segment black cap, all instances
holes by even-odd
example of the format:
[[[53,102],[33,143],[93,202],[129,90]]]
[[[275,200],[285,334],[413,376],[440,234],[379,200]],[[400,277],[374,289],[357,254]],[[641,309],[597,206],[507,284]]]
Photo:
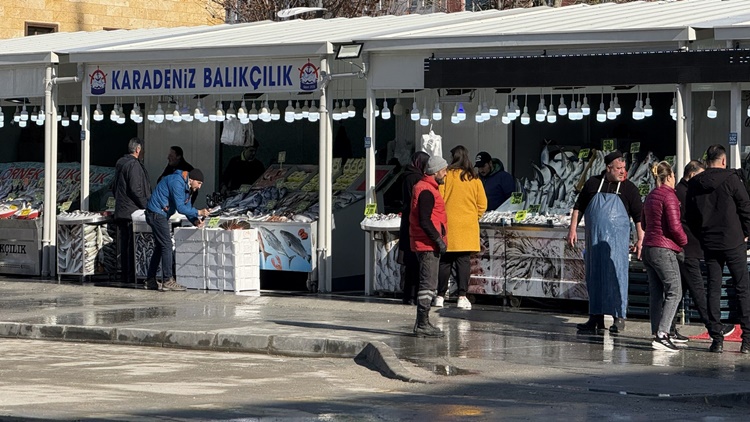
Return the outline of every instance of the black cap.
[[[204,176],[201,170],[195,168],[189,172],[189,178],[192,180],[203,182],[204,180]]]
[[[483,151],[483,152],[478,153],[475,159],[475,167],[481,167],[488,163],[492,162],[492,158],[489,153]]]
[[[609,165],[611,163],[615,160],[621,158],[623,158],[623,154],[618,150],[615,150],[604,157],[605,165]]]

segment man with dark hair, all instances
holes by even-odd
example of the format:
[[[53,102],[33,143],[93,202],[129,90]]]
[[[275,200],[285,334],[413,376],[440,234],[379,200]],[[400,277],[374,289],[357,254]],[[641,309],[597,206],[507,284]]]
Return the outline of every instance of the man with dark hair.
[[[487,211],[495,210],[509,198],[515,189],[515,181],[512,175],[504,170],[503,163],[498,159],[493,159],[488,152],[480,152],[475,158],[475,164],[484,188],[487,199]]]
[[[413,332],[419,337],[443,337],[443,332],[438,328],[432,325],[429,320],[430,308],[437,288],[440,258],[446,251],[447,221],[444,202],[437,187],[442,184],[447,173],[448,163],[441,156],[431,156],[428,161],[424,173],[424,177],[414,185],[411,203],[409,230],[411,250],[416,253],[419,261],[419,285],[417,295],[417,317]]]
[[[750,353],[750,276],[747,265],[746,244],[750,231],[750,199],[740,178],[735,170],[726,169],[726,151],[722,145],[716,144],[709,147],[706,154],[706,170],[689,180],[686,202],[687,222],[691,232],[698,237],[704,253],[704,258],[707,270],[707,297],[708,319],[706,326],[713,341],[709,349],[710,352],[723,353],[724,326],[721,322],[721,292],[723,268],[726,265],[734,281],[740,310],[740,323],[742,330],[742,345],[740,351],[744,354]]]
[[[253,184],[265,171],[265,166],[255,157],[259,146],[258,140],[254,138],[253,142],[246,142],[245,146],[241,154],[232,158],[229,162],[221,178],[221,191],[225,192],[237,190],[244,184]]]
[[[193,225],[200,227],[204,223],[200,217],[207,217],[209,213],[208,209],[197,210],[189,204],[191,191],[198,191],[202,185],[204,178],[202,171],[195,168],[189,172],[177,170],[172,174],[162,179],[157,185],[147,205],[145,214],[147,224],[151,227],[155,243],[154,251],[149,264],[146,283],[149,290],[176,291],[185,290],[185,287],[177,283],[173,276],[172,261],[172,242],[169,218],[177,212],[185,216]],[[163,282],[158,282],[155,276],[161,262]]]
[[[121,281],[127,283],[131,282],[135,283],[134,245],[132,227],[132,213],[137,210],[146,208],[150,195],[151,189],[147,173],[143,163],[139,160],[142,150],[142,141],[137,138],[132,138],[128,144],[128,153],[118,160],[115,167],[115,175],[113,185],[113,193],[115,200],[115,210],[114,214],[115,222],[118,228],[120,243],[120,253]]]
[[[644,235],[641,225],[642,201],[637,187],[630,181],[626,179],[625,161],[621,152],[615,151],[605,156],[606,169],[599,175],[593,176],[586,181],[572,210],[571,223],[567,239],[571,247],[576,247],[578,222],[586,214],[585,260],[586,283],[589,299],[589,320],[585,323],[576,325],[579,331],[604,331],[604,315],[613,315],[614,323],[610,328],[610,332],[617,333],[624,331],[628,296],[628,261],[630,230],[630,217],[634,221],[637,232],[636,252],[639,259]]]
[[[176,169],[177,170],[186,171],[191,171],[194,167],[190,164],[184,159],[183,149],[178,146],[171,146],[167,157],[168,163],[163,172],[158,179],[157,184],[163,178],[174,173]]]

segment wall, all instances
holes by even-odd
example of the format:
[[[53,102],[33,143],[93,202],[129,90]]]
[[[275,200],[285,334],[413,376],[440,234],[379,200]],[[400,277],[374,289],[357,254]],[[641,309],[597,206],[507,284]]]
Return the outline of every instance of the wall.
[[[4,1],[0,6],[0,39],[25,36],[25,23],[29,22],[58,25],[58,32],[93,31],[105,29],[128,29],[223,24],[224,12],[216,9],[211,0],[161,0],[157,1],[147,0],[28,0],[20,2]]]

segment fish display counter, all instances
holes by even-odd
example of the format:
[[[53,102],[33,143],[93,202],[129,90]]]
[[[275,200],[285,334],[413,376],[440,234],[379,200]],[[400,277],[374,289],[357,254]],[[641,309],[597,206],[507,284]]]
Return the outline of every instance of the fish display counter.
[[[40,276],[41,272],[41,253],[42,223],[40,219],[0,219],[0,273],[7,274]]]
[[[63,276],[79,276],[82,280],[86,277],[99,274],[116,274],[118,265],[117,259],[116,228],[111,217],[99,213],[77,211],[69,213],[64,212],[57,216],[57,271],[58,281]]]

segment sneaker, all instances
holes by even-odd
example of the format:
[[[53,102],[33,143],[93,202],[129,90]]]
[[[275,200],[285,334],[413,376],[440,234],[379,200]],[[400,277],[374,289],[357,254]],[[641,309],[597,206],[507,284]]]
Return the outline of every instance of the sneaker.
[[[663,337],[655,337],[652,343],[652,349],[657,350],[671,352],[678,352],[679,348],[672,343],[669,336]]]
[[[163,291],[185,291],[186,287],[179,284],[172,278],[170,277],[168,280],[163,283],[162,284],[160,290]]]
[[[435,307],[443,307],[444,305],[444,297],[442,296],[436,296],[433,300],[432,306]]]
[[[470,301],[464,296],[460,296],[458,299],[456,307],[459,309],[471,310],[472,309],[472,305]]]
[[[623,318],[614,318],[614,320],[613,324],[609,329],[610,333],[615,333],[613,334],[621,333],[625,331],[625,319]]]
[[[721,332],[724,338],[732,334],[735,330],[735,326],[730,324],[726,324],[728,325],[724,325],[722,330],[721,331]]]
[[[162,283],[158,281],[154,278],[150,278],[145,280],[145,288],[148,290],[161,290]]]
[[[669,334],[669,337],[673,344],[674,343],[687,343],[689,340],[689,338],[685,336],[680,334],[676,329],[675,332]]]

